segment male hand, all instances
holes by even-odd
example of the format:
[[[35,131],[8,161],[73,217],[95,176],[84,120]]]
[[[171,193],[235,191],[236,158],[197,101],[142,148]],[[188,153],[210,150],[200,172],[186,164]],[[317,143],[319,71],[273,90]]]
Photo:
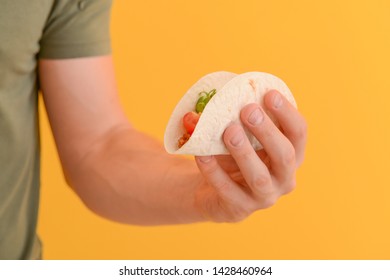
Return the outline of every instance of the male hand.
[[[262,145],[263,149],[256,152],[252,147],[240,124],[232,124],[226,129],[223,137],[225,144],[231,155],[225,156],[216,156],[196,157],[196,162],[203,176],[196,191],[195,205],[206,219],[218,222],[234,222],[241,221],[257,210],[267,208],[275,204],[279,197],[292,191],[295,187],[295,177],[296,169],[303,161],[307,135],[306,122],[296,109],[289,103],[285,97],[273,89],[266,94],[264,102],[266,108],[279,124],[280,128],[276,126],[262,108],[257,104],[250,104],[244,107],[241,112],[241,119],[243,123]]]

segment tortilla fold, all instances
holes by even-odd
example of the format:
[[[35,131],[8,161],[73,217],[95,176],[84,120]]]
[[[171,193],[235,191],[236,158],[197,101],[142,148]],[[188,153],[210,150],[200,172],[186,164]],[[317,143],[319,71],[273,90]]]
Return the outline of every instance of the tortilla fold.
[[[232,122],[241,124],[244,128],[246,134],[255,151],[263,148],[258,140],[245,128],[240,119],[240,111],[246,105],[252,103],[259,103],[264,109],[263,102],[264,95],[273,88],[283,94],[292,105],[297,107],[295,100],[291,92],[285,83],[279,78],[271,74],[260,72],[250,72],[238,75],[230,72],[215,72],[205,76],[199,80],[189,89],[176,106],[168,122],[164,137],[164,145],[168,153],[175,154],[182,154],[202,156],[209,155],[229,154],[222,138],[225,130]],[[182,118],[187,112],[194,111],[195,105],[199,97],[199,93],[203,91],[209,92],[209,91],[216,88],[217,92],[209,101],[200,117],[195,129],[187,143],[180,148],[178,146],[178,141],[183,135],[186,132],[182,123]],[[272,118],[277,125],[276,121]]]

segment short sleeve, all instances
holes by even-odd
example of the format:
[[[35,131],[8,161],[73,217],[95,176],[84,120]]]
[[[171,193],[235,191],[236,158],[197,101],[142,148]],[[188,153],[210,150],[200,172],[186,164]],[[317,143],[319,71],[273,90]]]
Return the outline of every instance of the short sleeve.
[[[110,22],[111,0],[55,0],[52,9],[46,23],[40,42],[40,50],[38,56],[40,58],[58,59],[83,57],[109,54],[111,52],[110,39]]]

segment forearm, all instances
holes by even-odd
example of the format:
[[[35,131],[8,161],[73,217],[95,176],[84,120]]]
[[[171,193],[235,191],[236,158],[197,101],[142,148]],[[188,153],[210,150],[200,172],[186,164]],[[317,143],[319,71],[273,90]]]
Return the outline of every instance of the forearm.
[[[198,169],[193,161],[168,155],[157,142],[131,128],[120,105],[115,84],[114,69],[111,56],[57,60],[39,60],[40,80],[45,104],[67,181],[89,208],[101,215],[117,221],[135,224],[165,224],[194,222],[202,219],[194,207],[194,194],[196,181],[201,179]]]
[[[109,132],[92,146],[77,166],[72,168],[68,173],[68,180],[72,187],[88,207],[101,216],[124,223],[146,225],[190,223],[204,220],[195,206],[194,201],[196,187],[202,179],[194,161],[168,155],[157,141],[129,127],[122,128]]]

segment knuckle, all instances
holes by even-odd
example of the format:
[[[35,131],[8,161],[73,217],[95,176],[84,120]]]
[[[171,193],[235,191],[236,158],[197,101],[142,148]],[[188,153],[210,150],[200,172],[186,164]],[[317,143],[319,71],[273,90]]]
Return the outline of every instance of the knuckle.
[[[284,194],[286,194],[290,193],[295,190],[296,186],[296,184],[295,180],[292,180],[287,183],[285,185],[283,189],[284,190]]]
[[[270,196],[272,197],[268,197],[262,201],[261,205],[261,209],[266,209],[271,207],[276,204],[277,200],[278,199],[274,196]]]
[[[265,124],[264,125],[263,129],[262,129],[257,132],[262,138],[266,139],[270,139],[274,138],[275,132],[275,130],[273,122],[271,120],[267,120]]]
[[[232,223],[237,223],[242,221],[249,217],[251,215],[258,210],[268,208],[272,206],[276,203],[277,199],[276,197],[270,197],[260,202],[255,200],[251,201],[246,201],[248,202],[244,205],[239,206],[241,207],[237,207],[229,213],[230,214],[226,217],[226,221]]]
[[[237,223],[242,221],[246,219],[245,218],[248,216],[241,214],[239,215],[232,215],[228,218],[228,222],[233,223]]]
[[[261,175],[259,175],[254,178],[253,178],[251,186],[255,189],[261,192],[262,194],[267,193],[268,186],[272,185],[271,184],[271,179],[270,177],[263,174]]]
[[[223,193],[227,193],[231,191],[231,185],[228,181],[224,180],[222,180],[215,182],[214,187],[214,188],[218,190],[218,192]]]
[[[237,223],[242,221],[246,219],[248,217],[254,212],[259,209],[258,205],[257,205],[256,201],[250,200],[246,200],[245,202],[230,204],[230,206],[225,213],[225,219],[224,217],[225,222],[233,223]]]
[[[235,158],[236,162],[249,162],[253,161],[253,158],[257,156],[254,150],[250,144],[248,142],[248,145],[246,145],[238,150],[234,151],[234,155],[232,152],[233,157]]]
[[[209,176],[213,175],[214,174],[218,171],[219,166],[215,163],[217,162],[212,162],[208,164],[207,165],[202,167],[202,171],[204,175]]]
[[[242,210],[240,209],[230,209],[229,211],[220,215],[218,222],[221,223],[238,223],[246,219],[249,216],[244,212],[239,210]]]
[[[240,150],[237,156],[238,157],[243,161],[247,161],[248,160],[253,156],[253,152],[252,149],[243,149],[241,152]]]
[[[237,209],[232,213],[231,214],[229,218],[230,222],[231,222],[235,223],[240,222],[246,219],[254,210],[253,210],[249,207],[245,206],[247,207],[242,207],[238,209]]]
[[[247,210],[249,214],[248,215],[255,212],[255,211],[259,210],[259,208],[258,204],[254,201],[253,203],[249,203],[247,206]]]
[[[294,165],[295,165],[296,159],[295,150],[291,144],[290,146],[283,154],[281,160],[281,162],[284,167],[288,167]]]
[[[296,133],[297,137],[302,138],[306,138],[308,127],[307,122],[303,119],[300,126],[298,126],[295,133]]]

